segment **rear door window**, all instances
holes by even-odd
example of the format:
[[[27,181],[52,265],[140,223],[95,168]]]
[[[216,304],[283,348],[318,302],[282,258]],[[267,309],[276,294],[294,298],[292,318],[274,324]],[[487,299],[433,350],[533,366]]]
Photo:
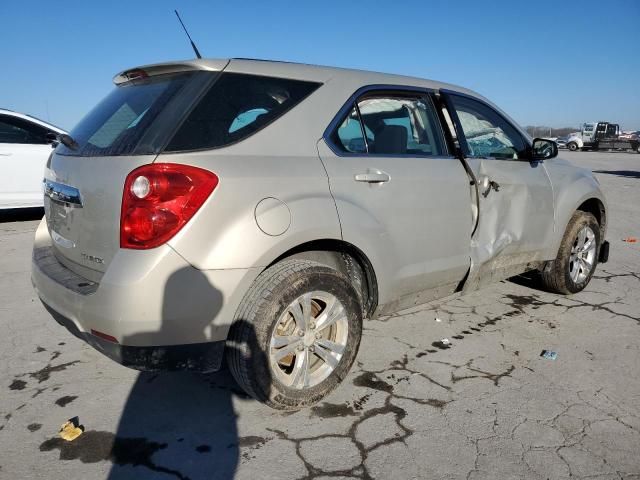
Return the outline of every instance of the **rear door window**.
[[[334,145],[346,153],[360,153],[394,155],[431,156],[443,155],[444,151],[442,136],[433,105],[427,95],[400,93],[386,94],[370,93],[358,99],[357,104],[338,127],[332,138]]]
[[[206,149],[223,147],[243,140],[283,115],[319,87],[320,83],[280,78],[234,73],[223,73],[188,116],[164,151],[171,152]]]
[[[352,153],[367,153],[362,126],[356,108],[354,107],[339,126],[336,132],[336,138],[337,142],[345,152]]]

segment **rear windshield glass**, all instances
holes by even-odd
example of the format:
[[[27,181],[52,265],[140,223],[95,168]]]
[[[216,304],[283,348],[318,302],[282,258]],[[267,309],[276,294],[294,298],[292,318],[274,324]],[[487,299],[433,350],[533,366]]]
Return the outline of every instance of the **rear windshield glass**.
[[[284,114],[321,85],[313,82],[233,73],[223,73],[189,115],[164,151],[180,151],[222,147],[243,140]]]
[[[134,81],[118,86],[87,115],[80,122],[69,135],[79,144],[76,148],[70,149],[61,144],[57,148],[56,153],[78,156],[111,156],[150,153],[154,152],[136,150],[144,133],[149,129],[160,113],[167,105],[185,86],[195,73],[181,73],[161,75]]]

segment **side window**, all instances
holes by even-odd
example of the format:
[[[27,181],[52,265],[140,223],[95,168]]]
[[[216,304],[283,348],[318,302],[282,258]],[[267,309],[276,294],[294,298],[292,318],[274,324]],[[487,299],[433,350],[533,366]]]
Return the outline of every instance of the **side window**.
[[[336,132],[337,140],[339,144],[345,152],[354,153],[366,153],[366,146],[361,125],[355,106],[340,125]]]
[[[396,155],[442,155],[444,151],[442,138],[434,108],[429,98],[424,96],[413,96],[399,93],[397,94],[367,94],[357,101],[358,110],[354,107],[339,126],[333,136],[334,142],[343,152]]]
[[[319,83],[297,80],[236,73],[223,73],[190,113],[167,146],[166,151],[170,152],[223,147],[243,140],[283,115],[302,101],[319,87]]]
[[[46,137],[47,129],[22,119],[6,115],[0,115],[0,143],[29,144],[47,144]]]
[[[450,95],[451,99],[461,125],[469,151],[465,153],[472,157],[489,157],[499,159],[517,160],[526,157],[527,147],[522,137],[517,130],[500,115],[487,105],[469,98],[455,95]]]

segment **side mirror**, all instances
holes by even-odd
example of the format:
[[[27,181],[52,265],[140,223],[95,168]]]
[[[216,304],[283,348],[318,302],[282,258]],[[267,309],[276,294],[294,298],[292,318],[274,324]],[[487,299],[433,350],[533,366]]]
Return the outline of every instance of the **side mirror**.
[[[532,160],[545,160],[553,158],[558,155],[558,149],[557,145],[554,141],[546,139],[540,138],[534,138],[532,145]]]
[[[52,148],[55,148],[59,143],[59,138],[57,134],[52,132],[48,132],[45,136],[46,142],[51,145]]]

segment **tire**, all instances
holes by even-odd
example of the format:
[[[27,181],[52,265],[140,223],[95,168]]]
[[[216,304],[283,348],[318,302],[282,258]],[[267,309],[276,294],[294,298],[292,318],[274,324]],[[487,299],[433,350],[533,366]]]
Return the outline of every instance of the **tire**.
[[[541,273],[543,285],[550,291],[563,294],[571,294],[579,292],[586,287],[594,273],[597,265],[601,245],[600,228],[596,219],[592,214],[577,210],[573,215],[568,224],[559,249],[557,256]],[[584,231],[590,231],[586,238],[592,235],[593,246],[580,253],[581,236]],[[579,261],[580,255],[586,256],[583,262]],[[591,267],[587,268],[590,260]]]
[[[567,148],[571,151],[577,151],[578,149],[578,145],[574,142],[570,142],[567,144]]]
[[[348,278],[341,273],[320,263],[307,260],[289,259],[276,264],[261,273],[245,295],[239,307],[230,331],[226,349],[227,362],[236,381],[249,395],[273,408],[283,410],[295,410],[315,404],[337,387],[348,373],[355,359],[360,343],[362,328],[362,310],[357,293]],[[335,313],[336,320],[332,324],[328,319]],[[304,315],[305,309],[310,315]]]

